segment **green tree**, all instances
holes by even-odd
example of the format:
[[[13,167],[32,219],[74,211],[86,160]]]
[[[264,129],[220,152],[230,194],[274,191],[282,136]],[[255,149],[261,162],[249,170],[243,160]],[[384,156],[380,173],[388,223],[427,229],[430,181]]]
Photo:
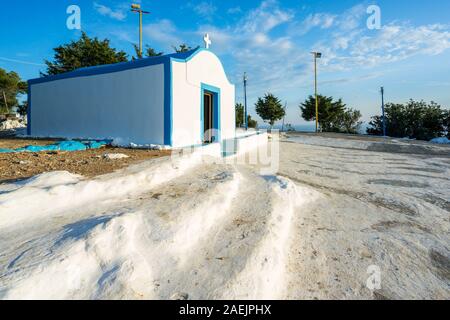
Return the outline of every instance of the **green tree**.
[[[411,100],[406,104],[399,104],[389,103],[385,105],[386,128],[387,135],[393,137],[406,137],[421,140],[430,140],[434,138],[444,136],[447,131],[448,125],[448,111],[441,108],[441,106],[433,102],[427,103],[423,101],[417,101]],[[382,116],[373,116],[366,133],[373,135],[382,135]]]
[[[349,114],[345,115],[346,111],[347,111],[346,106],[341,99],[334,101],[333,97],[329,97],[320,95],[318,96],[319,112],[319,125],[322,131],[329,132],[346,132],[345,128],[346,127],[355,127],[358,123],[347,123],[355,116],[359,114],[359,112],[356,113],[352,110]],[[301,115],[304,120],[309,121],[316,121],[316,102],[314,96],[309,96],[307,100],[300,104]],[[346,126],[342,126],[345,121]],[[359,118],[355,121],[358,122]]]
[[[183,43],[184,44],[179,45],[178,47],[174,46],[173,47],[174,51],[177,53],[187,52],[193,50],[193,48],[189,46],[188,45]],[[195,49],[196,49],[200,47],[196,47]]]
[[[248,115],[248,127],[251,128],[256,129],[258,126],[258,122],[256,120],[252,119],[251,115]]]
[[[134,60],[138,59],[142,59],[144,56],[145,55],[147,57],[154,57],[161,56],[165,53],[161,52],[157,52],[152,48],[147,45],[144,52],[144,55],[141,55],[139,48],[140,47],[136,44],[133,44],[133,47],[135,51],[136,56],[133,56],[132,59]]]
[[[97,38],[90,38],[84,31],[79,40],[68,43],[55,48],[54,61],[45,61],[47,68],[47,73],[43,75],[53,75],[72,71],[80,68],[94,66],[124,62],[128,61],[127,54],[123,51],[119,51],[111,47],[109,39],[100,40]]]
[[[14,108],[18,107],[18,100],[17,98],[19,94],[25,94],[27,91],[27,83],[21,80],[20,76],[14,71],[8,72],[0,67],[0,113],[10,113]],[[6,96],[6,102],[4,101]]]
[[[269,123],[272,128],[275,122],[281,119],[285,116],[285,111],[281,102],[279,98],[268,92],[263,98],[259,98],[255,105],[257,114],[261,117],[264,121]]]
[[[237,129],[243,126],[244,118],[244,106],[240,103],[236,103],[235,108],[235,113],[236,118],[235,120]]]
[[[386,126],[386,130],[387,134],[393,137],[406,137],[406,131],[405,127],[406,121],[406,114],[404,110],[405,106],[401,104],[387,103],[385,106]],[[373,116],[370,122],[366,132],[370,135],[383,135],[382,116]]]
[[[236,103],[235,107],[236,113],[235,111],[236,117],[236,127],[239,128],[244,126],[244,105],[240,103]],[[257,122],[257,121],[252,119],[251,115],[247,115],[247,123],[249,128],[257,128],[258,123]]]
[[[355,134],[359,133],[361,128],[362,122],[360,119],[362,118],[362,114],[359,110],[355,110],[350,108],[350,109],[345,110],[338,118],[337,125],[338,123],[338,130],[342,133]]]

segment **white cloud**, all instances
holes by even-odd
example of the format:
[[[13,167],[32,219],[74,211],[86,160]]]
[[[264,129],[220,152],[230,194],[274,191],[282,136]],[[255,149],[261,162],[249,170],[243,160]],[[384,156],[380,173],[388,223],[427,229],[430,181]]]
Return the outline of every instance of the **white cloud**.
[[[364,4],[359,4],[347,10],[338,17],[337,25],[341,30],[346,31],[350,31],[356,29],[362,25],[366,25],[366,12],[367,6],[363,5]]]
[[[203,1],[195,5],[190,3],[188,6],[192,7],[195,13],[196,13],[201,17],[208,20],[211,20],[213,16],[216,12],[218,8],[211,2]]]
[[[119,21],[123,21],[126,17],[126,12],[122,9],[118,9],[114,10],[111,8],[101,4],[94,2],[94,7],[97,12],[104,16],[106,16]]]
[[[383,64],[396,62],[410,58],[417,55],[437,55],[449,49],[450,49],[450,26],[440,25],[433,25],[413,26],[405,24],[401,24],[392,23],[384,26],[379,31],[372,33],[365,30],[361,30],[346,34],[342,33],[335,34],[330,47],[330,41],[323,41],[316,46],[324,52],[324,64],[328,66],[331,70],[347,70],[356,66],[365,68],[378,66]]]
[[[292,19],[294,15],[290,10],[283,10],[279,8],[277,1],[273,0],[267,0],[263,1],[259,7],[249,12],[250,13],[246,16],[241,24],[242,31],[250,33],[253,32],[269,32],[274,28],[282,24],[286,23]]]
[[[330,28],[334,24],[336,17],[335,15],[324,13],[319,13],[315,14],[312,14],[307,17],[303,23],[303,26],[306,32],[313,28],[318,27],[322,29],[326,29]]]
[[[153,41],[155,41],[162,45],[166,48],[170,48],[172,46],[176,46],[187,41],[179,37],[181,33],[178,31],[176,27],[172,21],[167,19],[163,19],[154,23],[145,25],[143,32],[145,36],[149,38]]]

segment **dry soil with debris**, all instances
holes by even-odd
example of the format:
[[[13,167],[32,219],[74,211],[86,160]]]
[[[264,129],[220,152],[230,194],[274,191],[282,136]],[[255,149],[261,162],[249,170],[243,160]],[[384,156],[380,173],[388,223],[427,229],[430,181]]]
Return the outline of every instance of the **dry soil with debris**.
[[[0,153],[0,183],[10,182],[21,179],[25,179],[49,171],[67,171],[74,174],[78,174],[87,177],[93,177],[112,172],[138,162],[159,157],[171,155],[169,151],[138,150],[132,149],[106,147],[101,149],[73,152],[6,153]],[[0,139],[0,148],[16,149],[30,145],[46,145],[54,143],[56,141],[48,140],[12,139]],[[103,156],[110,153],[127,155],[129,158],[110,160]]]

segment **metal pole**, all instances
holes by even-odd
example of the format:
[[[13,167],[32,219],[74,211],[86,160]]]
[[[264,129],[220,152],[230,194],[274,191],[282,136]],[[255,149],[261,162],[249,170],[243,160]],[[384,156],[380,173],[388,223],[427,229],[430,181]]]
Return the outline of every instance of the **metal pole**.
[[[139,53],[142,58],[143,55],[143,14],[150,14],[150,12],[142,10],[141,5],[139,4],[132,4],[131,7],[131,11],[139,14]]]
[[[316,133],[318,133],[319,129],[319,113],[318,108],[319,110],[318,98],[317,79],[317,54],[314,54],[314,63],[315,81],[315,98],[316,116]]]
[[[382,120],[383,132],[383,136],[386,137],[386,124],[385,113],[384,96],[384,87],[381,87],[382,105]]]
[[[143,13],[141,9],[139,12],[139,20],[140,18],[139,24],[140,42],[139,41],[140,52],[141,58],[143,55],[143,34],[142,36],[143,30],[142,32],[143,26],[142,27],[143,19]]]
[[[244,111],[245,120],[244,118],[245,129],[248,130],[248,118],[247,101],[247,75],[248,74],[244,73],[244,105],[245,113]]]

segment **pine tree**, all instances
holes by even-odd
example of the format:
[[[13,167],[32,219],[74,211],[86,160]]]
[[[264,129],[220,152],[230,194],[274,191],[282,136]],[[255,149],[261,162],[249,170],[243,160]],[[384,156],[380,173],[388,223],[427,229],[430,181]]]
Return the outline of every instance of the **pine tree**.
[[[79,40],[68,43],[55,48],[54,49],[55,53],[53,62],[46,60],[47,70],[46,74],[42,75],[53,75],[67,72],[86,67],[117,63],[128,61],[127,55],[124,51],[119,51],[111,47],[109,39],[100,40],[97,38],[90,38],[84,31]]]
[[[272,128],[275,122],[281,119],[285,116],[285,111],[281,102],[279,98],[268,92],[263,98],[259,98],[255,105],[257,114],[261,117],[264,121],[269,123]]]

